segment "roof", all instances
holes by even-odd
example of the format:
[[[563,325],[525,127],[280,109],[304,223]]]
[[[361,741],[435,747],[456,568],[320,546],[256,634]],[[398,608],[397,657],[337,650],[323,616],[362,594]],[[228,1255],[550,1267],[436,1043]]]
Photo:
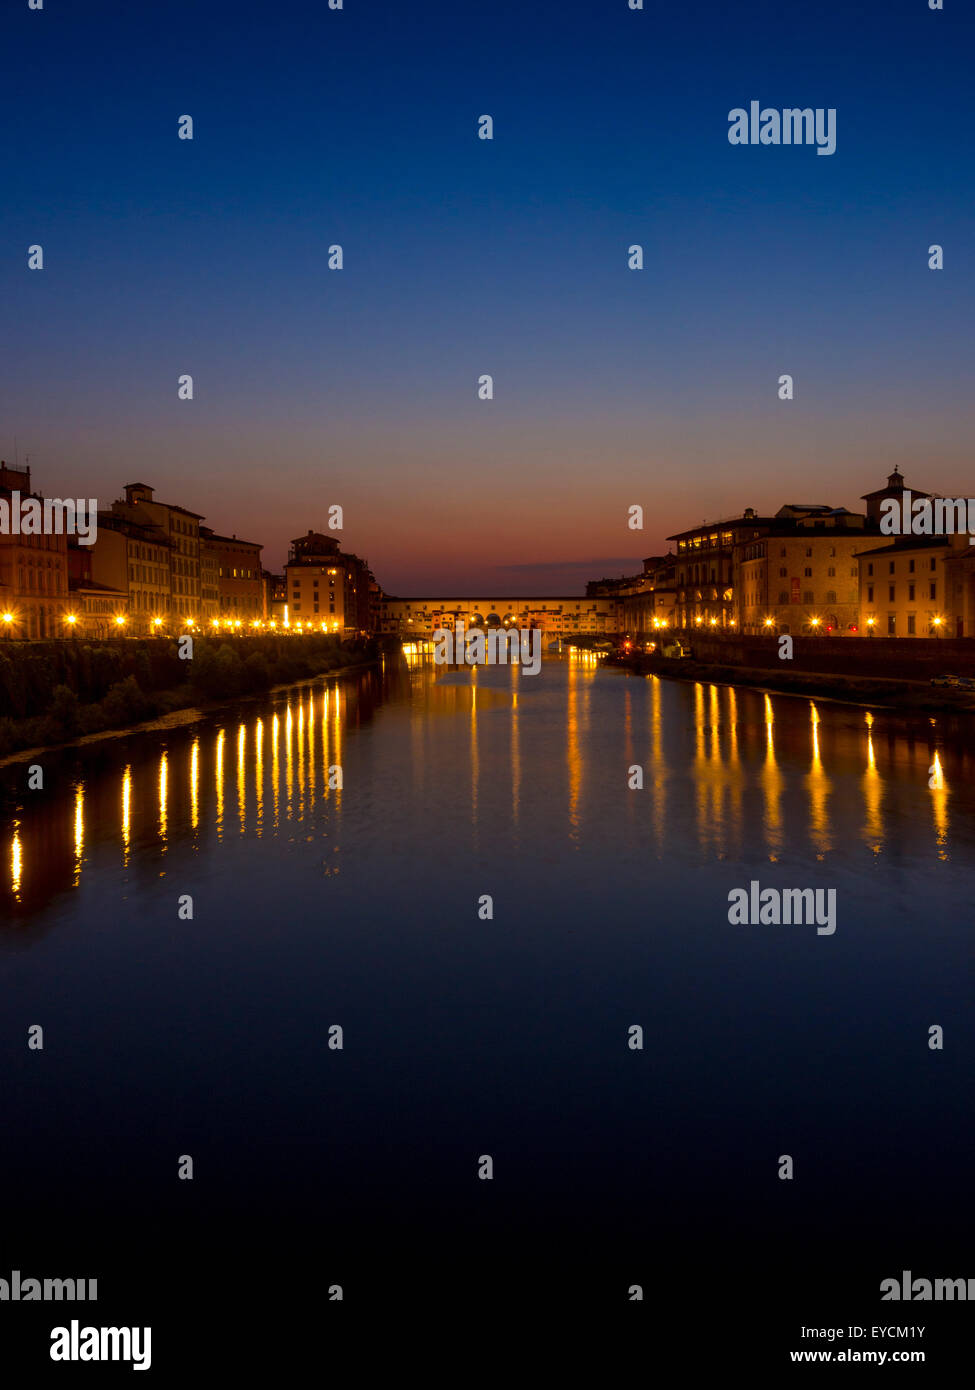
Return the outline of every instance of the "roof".
[[[776,518],[764,515],[746,516],[739,514],[735,516],[710,522],[704,522],[668,536],[666,540],[675,540],[706,531],[739,526],[770,525]]]
[[[263,549],[263,543],[251,542],[235,536],[226,536],[213,532],[211,528],[201,527],[201,536],[208,541],[215,541],[235,545],[240,545],[247,546],[259,549]]]
[[[127,591],[89,580],[77,580],[69,577],[69,591],[76,592],[91,592],[115,595],[120,597],[127,598]]]
[[[951,546],[952,535],[912,536],[907,537],[899,537],[890,544],[862,551],[856,552],[856,556],[896,553],[914,550],[923,550]]]

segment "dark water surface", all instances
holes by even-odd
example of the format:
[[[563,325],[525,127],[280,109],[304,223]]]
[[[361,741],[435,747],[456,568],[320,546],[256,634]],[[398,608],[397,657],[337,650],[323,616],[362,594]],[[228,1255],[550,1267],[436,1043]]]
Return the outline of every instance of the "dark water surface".
[[[973,1150],[971,997],[975,747],[968,721],[913,718],[775,695],[633,677],[579,657],[545,662],[537,678],[498,670],[453,674],[397,663],[343,680],[319,680],[185,724],[40,755],[45,788],[28,792],[25,762],[0,767],[3,1189],[7,1211],[0,1274],[99,1276],[99,1305],[23,1305],[2,1315],[40,1367],[51,1327],[72,1317],[153,1325],[155,1371],[164,1379],[220,1303],[246,1327],[250,1297],[265,1300],[258,1341],[305,1316],[337,1329],[358,1309],[379,1320],[405,1307],[432,1320],[456,1307],[495,1320],[535,1310],[610,1314],[665,1358],[671,1330],[703,1310],[749,1364],[800,1342],[799,1325],[929,1324],[932,1356],[967,1310],[878,1301],[885,1276],[975,1277],[970,1198]],[[728,924],[728,893],[755,880],[763,887],[836,889],[836,927]],[[44,1051],[27,1049],[32,1024],[44,1026]],[[177,1178],[181,1154],[193,1156],[193,1182]],[[494,1180],[478,1180],[480,1156],[493,1157]],[[927,1047],[933,1024],[944,1028],[944,1050]],[[627,787],[631,766],[643,766],[644,788]],[[344,1049],[329,1048],[329,1026],[343,1028]],[[777,1177],[784,1154],[794,1159],[794,1180]],[[643,1028],[643,1050],[627,1046],[631,1025]],[[493,920],[478,917],[481,895],[493,898]]]

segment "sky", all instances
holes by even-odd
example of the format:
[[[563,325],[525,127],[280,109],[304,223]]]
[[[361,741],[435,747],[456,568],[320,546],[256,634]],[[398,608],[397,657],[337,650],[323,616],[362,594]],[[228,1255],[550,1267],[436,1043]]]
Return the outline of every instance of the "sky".
[[[50,496],[94,496],[105,506],[132,480],[204,516],[216,530],[263,542],[265,565],[280,569],[290,538],[326,526],[329,505],[343,506],[342,546],[367,558],[386,592],[404,595],[494,588],[503,593],[580,593],[587,579],[633,572],[679,528],[793,501],[853,506],[897,465],[915,487],[969,495],[973,416],[972,8],[956,0],[933,13],[925,0],[669,5],[630,11],[627,0],[347,1],[336,11],[323,0],[197,0],[189,7],[153,0],[46,0],[42,11],[8,0],[0,18],[5,100],[0,217],[0,457],[30,461],[36,486]],[[755,99],[765,107],[835,107],[837,148],[730,145],[728,112]],[[27,269],[27,247],[43,245],[44,270]],[[930,244],[944,246],[944,270],[928,269]],[[795,400],[778,399],[778,378],[793,375]],[[177,380],[192,374],[194,400],[178,400]],[[628,269],[627,249],[643,246],[644,270]],[[481,115],[493,116],[494,140],[477,139]],[[494,400],[477,399],[481,375],[493,376]],[[632,504],[644,507],[644,530],[626,526]],[[344,268],[328,270],[331,244],[343,246]],[[177,138],[183,114],[194,121],[193,141]]]

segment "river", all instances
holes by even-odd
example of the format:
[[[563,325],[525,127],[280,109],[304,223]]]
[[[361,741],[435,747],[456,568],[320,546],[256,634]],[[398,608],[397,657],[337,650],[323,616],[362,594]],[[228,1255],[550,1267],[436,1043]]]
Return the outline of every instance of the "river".
[[[639,1284],[658,1310],[702,1278],[726,1312],[745,1296],[769,1300],[788,1282],[804,1291],[783,1335],[842,1287],[844,1319],[876,1317],[878,1280],[903,1270],[975,1277],[959,1223],[971,1174],[971,871],[975,858],[975,755],[968,721],[918,718],[754,691],[633,676],[582,654],[544,661],[540,675],[485,668],[446,674],[420,659],[303,684],[190,721],[34,756],[44,787],[29,791],[27,761],[2,767],[3,1188],[12,1207],[6,1264],[39,1274],[99,1275],[106,1310],[125,1293],[128,1321],[156,1321],[173,1345],[206,1305],[210,1285],[292,1274],[310,1256],[318,1282],[289,1294],[318,1308],[335,1286],[375,1309],[456,1297],[616,1306]],[[729,893],[763,887],[835,890],[835,927],[729,923]],[[43,1027],[43,1049],[27,1046],[33,1025]],[[92,1313],[80,1304],[47,1322]]]

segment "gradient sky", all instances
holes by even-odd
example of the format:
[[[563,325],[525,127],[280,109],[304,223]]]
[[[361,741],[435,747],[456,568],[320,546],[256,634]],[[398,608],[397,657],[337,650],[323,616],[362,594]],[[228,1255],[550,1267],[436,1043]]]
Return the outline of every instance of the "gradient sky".
[[[8,0],[0,24],[5,62],[0,297],[3,307],[0,455],[29,455],[37,486],[50,495],[117,496],[126,481],[148,481],[161,498],[204,512],[210,526],[265,543],[265,564],[280,567],[289,537],[326,523],[329,503],[344,505],[343,545],[365,556],[388,592],[414,595],[439,589],[576,592],[588,578],[631,571],[673,531],[717,516],[794,501],[852,506],[898,463],[911,484],[969,495],[973,416],[972,11],[960,0],[932,13],[925,0],[665,5],[631,13],[625,0],[427,0],[349,0],[336,12],[322,0],[195,0],[189,7],[153,0],[48,0],[40,13]],[[766,106],[837,107],[837,149],[730,146],[727,112],[754,99]],[[193,373],[195,401],[177,401],[177,375]],[[646,530],[626,529],[628,504],[646,507]],[[794,374],[797,400],[778,401],[777,377]],[[496,400],[476,400],[479,374],[494,375]],[[44,272],[26,270],[29,244],[44,245]],[[646,270],[627,270],[626,248],[644,245]],[[328,272],[327,246],[342,243],[346,269]],[[945,245],[945,271],[927,269],[927,247]],[[494,142],[475,138],[481,113],[495,117]],[[195,140],[177,140],[177,118],[193,115]]]

